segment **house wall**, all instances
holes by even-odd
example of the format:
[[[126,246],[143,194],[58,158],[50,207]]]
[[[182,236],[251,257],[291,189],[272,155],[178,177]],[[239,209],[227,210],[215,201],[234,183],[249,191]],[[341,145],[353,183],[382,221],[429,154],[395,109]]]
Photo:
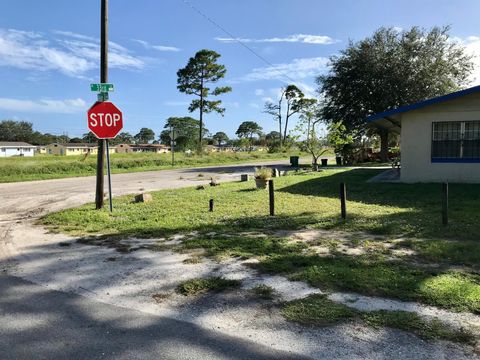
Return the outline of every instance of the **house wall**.
[[[98,148],[96,147],[86,148],[88,147],[67,147],[62,144],[51,144],[47,146],[47,153],[52,155],[56,155],[77,156],[84,155],[87,153],[94,155],[98,153]],[[109,147],[109,153],[112,154],[116,152],[115,147]]]
[[[132,151],[132,149],[130,145],[126,144],[121,144],[116,146],[116,152],[119,153],[131,153]]]
[[[59,144],[49,144],[51,145],[47,145],[47,153],[53,155],[63,155],[65,154],[65,150],[63,146]]]
[[[23,147],[15,148],[6,147],[2,147],[1,149],[0,147],[0,157],[22,156],[24,156],[29,157],[34,156],[34,148],[27,148]]]
[[[480,94],[471,94],[460,98],[402,114],[400,118],[401,122],[401,181],[410,183],[417,182],[464,182],[469,183],[480,182],[480,163],[431,163],[432,122],[449,121],[459,121],[480,120]]]

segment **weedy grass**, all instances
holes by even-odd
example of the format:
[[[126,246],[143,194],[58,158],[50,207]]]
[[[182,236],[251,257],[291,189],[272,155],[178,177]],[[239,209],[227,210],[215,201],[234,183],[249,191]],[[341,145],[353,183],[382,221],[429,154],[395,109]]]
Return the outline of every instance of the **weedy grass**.
[[[275,289],[269,286],[262,284],[263,285],[258,285],[252,288],[251,291],[256,297],[266,300],[272,300],[274,299],[276,294]]]
[[[225,279],[221,277],[209,277],[207,278],[197,278],[188,280],[183,282],[177,287],[177,291],[181,294],[187,296],[193,296],[213,291],[218,292],[238,287],[240,286],[241,282],[237,280]]]
[[[428,340],[435,339],[439,339],[470,344],[474,343],[476,339],[475,335],[469,331],[462,329],[453,329],[443,323],[437,319],[428,320],[421,317],[415,313],[400,311],[380,311],[364,312],[350,308],[345,305],[336,303],[331,301],[324,295],[312,295],[306,298],[286,303],[282,309],[282,313],[287,320],[310,326],[325,326],[356,321],[361,321],[374,328],[387,327],[408,331],[414,333],[420,337]]]

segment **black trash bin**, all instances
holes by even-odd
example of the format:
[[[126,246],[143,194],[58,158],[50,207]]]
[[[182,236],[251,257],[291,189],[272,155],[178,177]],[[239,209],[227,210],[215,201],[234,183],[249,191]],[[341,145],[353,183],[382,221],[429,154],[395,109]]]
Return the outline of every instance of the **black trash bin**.
[[[328,164],[328,159],[321,159],[321,163],[322,167],[326,167]]]
[[[299,165],[299,156],[290,156],[290,163],[292,167],[298,167]]]
[[[342,158],[338,156],[336,158],[336,165],[342,165]]]

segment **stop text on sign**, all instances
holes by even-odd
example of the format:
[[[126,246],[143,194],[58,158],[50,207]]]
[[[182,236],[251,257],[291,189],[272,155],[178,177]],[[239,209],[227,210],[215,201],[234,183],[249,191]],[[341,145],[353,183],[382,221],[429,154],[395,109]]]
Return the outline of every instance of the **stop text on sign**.
[[[89,115],[89,126],[95,127],[100,126],[100,127],[105,126],[109,127],[116,126],[121,120],[121,116],[120,114],[100,113],[93,113]]]
[[[112,102],[97,102],[88,110],[87,117],[88,127],[95,136],[100,139],[111,139],[116,137],[123,127],[123,118],[122,113]]]

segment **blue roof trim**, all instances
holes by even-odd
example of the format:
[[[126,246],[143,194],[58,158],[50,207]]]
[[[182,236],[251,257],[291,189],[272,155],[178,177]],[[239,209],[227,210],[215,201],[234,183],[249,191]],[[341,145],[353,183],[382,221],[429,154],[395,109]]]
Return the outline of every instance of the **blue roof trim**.
[[[409,105],[403,106],[396,109],[389,110],[384,112],[375,114],[367,117],[366,121],[370,122],[390,116],[397,114],[406,112],[422,108],[431,105],[436,104],[470,94],[480,92],[480,85],[455,92],[445,95],[434,98],[429,99],[416,103]]]

